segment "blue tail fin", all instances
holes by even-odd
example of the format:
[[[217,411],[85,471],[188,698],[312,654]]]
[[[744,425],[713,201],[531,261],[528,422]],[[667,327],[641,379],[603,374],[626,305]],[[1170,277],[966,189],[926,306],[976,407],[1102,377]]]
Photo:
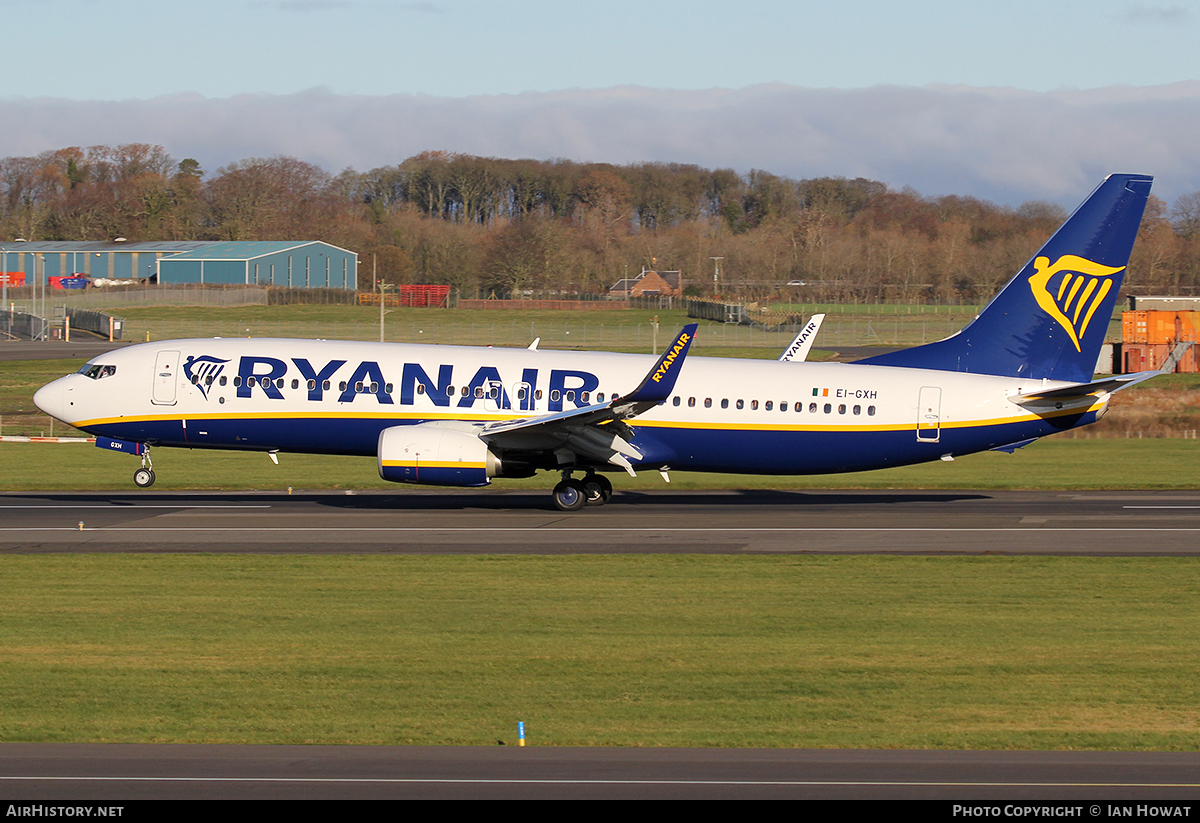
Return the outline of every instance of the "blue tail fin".
[[[1036,254],[964,330],[939,342],[856,361],[860,363],[1080,382],[1090,381],[1103,343],[1153,180],[1146,175],[1114,174],[1105,179]]]

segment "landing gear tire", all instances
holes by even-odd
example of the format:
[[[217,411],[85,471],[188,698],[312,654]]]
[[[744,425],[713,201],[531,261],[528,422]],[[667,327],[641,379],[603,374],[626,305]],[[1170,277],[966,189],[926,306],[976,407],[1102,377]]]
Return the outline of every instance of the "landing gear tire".
[[[586,498],[586,505],[593,506],[601,506],[608,502],[614,492],[611,482],[605,477],[601,475],[593,475],[584,479],[582,483]]]
[[[142,468],[136,471],[134,475],[134,481],[137,486],[143,488],[147,488],[153,485],[156,479],[156,475],[152,469]]]
[[[555,507],[564,512],[577,511],[587,505],[588,497],[582,482],[572,479],[565,479],[555,486],[552,495]]]

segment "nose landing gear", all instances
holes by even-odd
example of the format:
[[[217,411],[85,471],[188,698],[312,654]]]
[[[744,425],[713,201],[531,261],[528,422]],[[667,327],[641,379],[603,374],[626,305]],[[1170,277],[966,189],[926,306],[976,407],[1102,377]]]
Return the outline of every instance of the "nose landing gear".
[[[153,485],[156,479],[156,476],[153,470],[149,446],[144,446],[142,453],[142,467],[135,472],[134,477],[134,484],[141,488],[147,488]]]

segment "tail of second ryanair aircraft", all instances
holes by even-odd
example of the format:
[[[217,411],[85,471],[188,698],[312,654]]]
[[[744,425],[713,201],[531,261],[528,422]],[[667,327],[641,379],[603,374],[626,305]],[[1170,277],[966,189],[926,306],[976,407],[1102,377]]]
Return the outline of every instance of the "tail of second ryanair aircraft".
[[[1080,382],[1090,381],[1103,343],[1153,180],[1146,175],[1114,174],[1107,177],[1037,253],[964,330],[939,342],[856,361],[860,363]]]

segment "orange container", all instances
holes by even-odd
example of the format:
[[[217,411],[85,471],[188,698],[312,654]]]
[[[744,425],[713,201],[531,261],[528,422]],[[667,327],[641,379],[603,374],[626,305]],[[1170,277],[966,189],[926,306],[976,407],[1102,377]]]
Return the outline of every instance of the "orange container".
[[[1184,341],[1197,341],[1200,330],[1200,312],[1192,311],[1175,311],[1142,310],[1122,312],[1122,339],[1125,343],[1148,344],[1163,344]]]

